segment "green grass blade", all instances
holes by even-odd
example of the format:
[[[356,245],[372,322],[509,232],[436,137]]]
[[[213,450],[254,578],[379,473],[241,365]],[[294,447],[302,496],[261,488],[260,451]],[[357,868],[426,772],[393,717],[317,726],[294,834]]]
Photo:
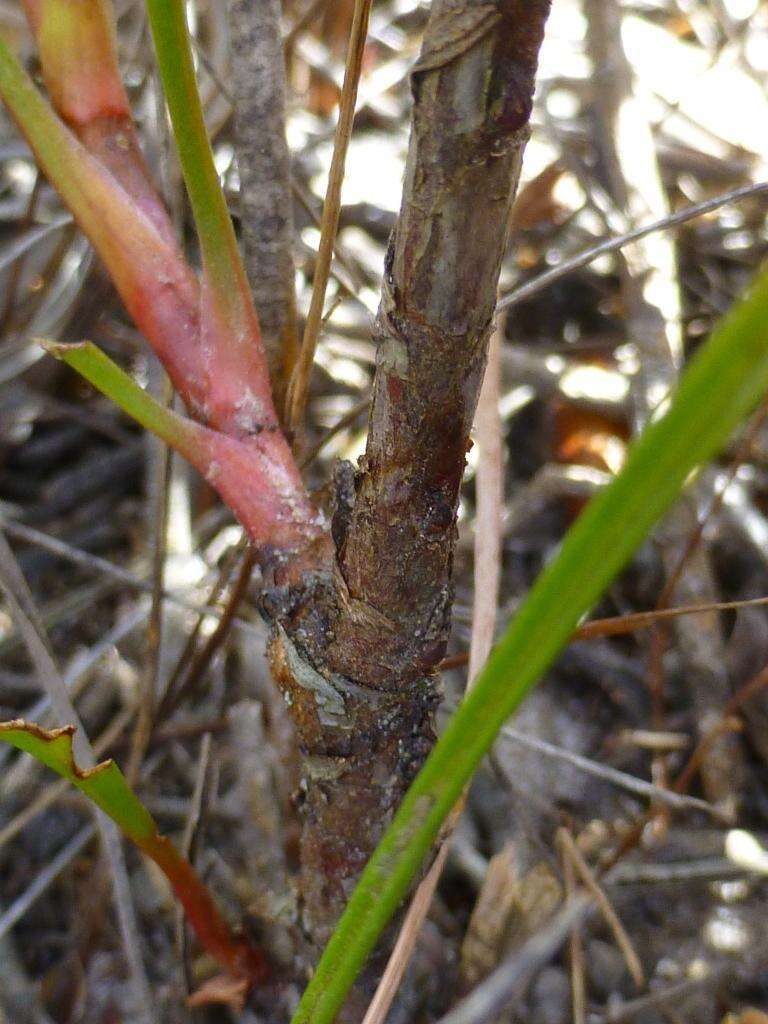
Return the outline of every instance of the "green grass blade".
[[[199,467],[199,457],[205,447],[200,442],[206,430],[198,424],[161,405],[100,349],[89,341],[72,344],[41,340],[43,347],[52,355],[68,364],[142,426],[173,447],[205,472],[206,466]]]
[[[267,362],[255,308],[207,134],[195,74],[184,0],[147,0],[148,14],[175,139],[201,245],[204,274],[201,312],[211,380],[215,378],[225,400],[227,415],[220,418],[220,429],[238,436],[278,424],[272,399]]]
[[[213,290],[220,299],[226,298],[232,303],[240,303],[247,292],[246,278],[225,198],[221,187],[205,125],[200,97],[196,81],[184,0],[147,0],[147,9],[159,67],[185,182],[193,211],[205,265]]]
[[[581,617],[590,610],[614,577],[623,568],[648,532],[681,492],[691,473],[715,455],[768,389],[768,272],[763,273],[740,303],[725,318],[686,368],[667,414],[647,428],[631,449],[621,474],[589,504],[565,538],[559,554],[541,574],[480,675],[475,688],[452,717],[366,867],[293,1018],[293,1024],[331,1024],[364,961],[406,893],[447,816],[505,722],[567,642]]]

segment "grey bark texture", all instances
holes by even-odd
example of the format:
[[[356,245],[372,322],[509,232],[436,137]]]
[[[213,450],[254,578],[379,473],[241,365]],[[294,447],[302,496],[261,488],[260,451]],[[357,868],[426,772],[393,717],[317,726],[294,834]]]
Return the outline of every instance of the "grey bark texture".
[[[245,262],[269,359],[271,374],[279,408],[287,374],[295,359],[298,345],[297,336],[293,244],[293,224],[289,153],[285,135],[286,81],[281,28],[281,9],[279,0],[228,0],[231,39],[232,87],[236,103],[236,147],[241,189],[241,209]]]

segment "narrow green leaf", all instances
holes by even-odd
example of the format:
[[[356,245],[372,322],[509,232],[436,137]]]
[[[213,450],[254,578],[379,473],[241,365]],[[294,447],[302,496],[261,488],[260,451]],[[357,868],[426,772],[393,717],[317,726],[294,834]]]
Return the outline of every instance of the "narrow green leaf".
[[[589,611],[618,572],[623,568],[651,528],[680,494],[690,474],[720,450],[738,424],[750,413],[768,389],[768,272],[761,274],[745,298],[725,318],[686,368],[667,414],[647,428],[630,451],[622,472],[604,491],[593,499],[568,533],[558,555],[542,573],[479,676],[474,690],[452,717],[368,863],[293,1018],[293,1024],[331,1024],[370,951],[406,893],[447,816],[505,722],[566,643],[581,617]]]
[[[211,379],[222,386],[229,415],[217,424],[228,433],[242,434],[278,424],[272,399],[267,362],[256,312],[224,194],[221,187],[205,125],[195,74],[184,0],[146,0],[156,53],[182,169],[201,245],[204,271],[202,313],[203,327],[207,337],[205,345],[210,351]]]
[[[21,720],[0,723],[0,740],[28,753],[75,786],[114,821],[125,835],[138,845],[143,845],[157,833],[155,822],[130,788],[120,770],[113,761],[107,761],[90,770],[80,770],[75,762],[72,746],[72,737],[75,730],[73,726],[47,731]]]
[[[121,831],[161,868],[170,882],[201,942],[218,961],[234,974],[254,981],[263,980],[266,975],[266,964],[262,954],[243,939],[233,933],[218,911],[210,894],[189,863],[165,836],[161,835],[153,818],[133,792],[119,768],[111,759],[85,771],[77,766],[72,747],[73,725],[49,731],[22,720],[0,723],[0,740],[28,753],[72,784],[114,821]]]
[[[236,438],[181,416],[159,404],[98,348],[89,342],[70,344],[40,341],[49,352],[69,365],[146,429],[152,432],[180,453],[208,480],[239,519],[255,543],[294,552],[323,536],[323,528],[307,495],[285,439],[281,433],[268,431],[252,437]]]
[[[73,154],[76,150],[71,135],[55,115],[6,43],[0,38],[0,93],[7,106],[32,146],[41,165],[58,188],[60,181],[66,183],[74,178]]]
[[[82,342],[73,344],[61,343],[41,339],[40,344],[51,354],[76,370],[99,391],[109,398],[142,426],[174,448],[200,468],[200,456],[204,449],[200,442],[206,432],[205,428],[161,405],[100,349],[91,342]]]
[[[213,288],[217,296],[228,296],[231,302],[241,301],[243,287],[247,293],[246,278],[225,198],[220,183],[206,129],[194,68],[184,0],[147,0],[147,7],[157,58],[183,173],[194,215],[205,264]]]

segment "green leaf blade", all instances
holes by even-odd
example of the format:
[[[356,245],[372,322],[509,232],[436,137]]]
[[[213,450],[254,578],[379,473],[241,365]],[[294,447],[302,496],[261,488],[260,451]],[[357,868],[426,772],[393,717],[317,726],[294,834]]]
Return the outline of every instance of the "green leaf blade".
[[[246,279],[226,201],[220,182],[206,128],[195,74],[184,0],[147,0],[147,9],[160,71],[182,169],[194,215],[206,267],[213,289],[222,302],[234,306],[242,302],[247,291]],[[242,312],[235,311],[235,316],[242,316]]]
[[[219,427],[235,434],[245,407],[254,405],[253,422],[244,426],[245,431],[278,425],[272,399],[267,362],[256,312],[226,200],[220,182],[207,132],[196,78],[184,0],[147,0],[147,10],[160,72],[182,170],[193,212],[203,258],[203,324],[208,336],[207,343],[215,353],[216,377],[228,381],[233,392],[228,403],[235,412],[234,422],[222,422]]]
[[[200,461],[207,447],[203,443],[205,428],[161,405],[100,349],[91,342],[61,343],[41,339],[40,344],[52,355],[74,369],[99,391],[108,397],[134,420],[178,451],[205,473],[207,466]]]
[[[129,787],[121,771],[111,759],[89,770],[81,770],[76,764],[72,748],[73,726],[47,731],[22,720],[0,723],[0,740],[28,753],[76,787],[114,821],[127,837],[139,845],[146,843],[158,831],[154,820]]]
[[[101,350],[90,342],[67,344],[42,340],[41,344],[53,355],[74,369],[136,421],[183,455],[219,493],[255,542],[295,552],[313,544],[325,536],[323,525],[307,495],[285,439],[281,433],[267,431],[253,438],[237,439],[184,417],[161,405]]]
[[[234,934],[219,912],[209,892],[193,868],[168,839],[160,834],[153,818],[135,794],[114,761],[108,760],[88,770],[79,769],[71,746],[75,729],[71,726],[49,731],[23,720],[0,722],[0,740],[31,755],[73,785],[115,822],[122,832],[161,868],[179,899],[201,942],[217,960],[235,976],[261,982],[268,975],[264,956],[243,938]]]

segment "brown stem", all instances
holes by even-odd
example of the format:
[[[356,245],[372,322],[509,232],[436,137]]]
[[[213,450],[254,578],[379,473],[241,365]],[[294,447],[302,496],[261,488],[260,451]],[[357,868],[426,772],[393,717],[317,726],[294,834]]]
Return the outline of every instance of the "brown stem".
[[[315,949],[328,937],[363,866],[433,741],[434,675],[446,645],[452,596],[452,565],[458,497],[471,426],[484,371],[501,260],[528,129],[537,59],[550,0],[434,0],[422,52],[413,74],[414,109],[402,207],[389,249],[377,329],[379,348],[366,454],[355,478],[349,466],[339,472],[332,530],[336,560],[323,522],[309,502],[283,438],[270,415],[266,425],[240,422],[237,384],[247,378],[249,367],[227,362],[225,345],[210,377],[199,383],[200,395],[188,394],[197,368],[193,344],[173,377],[212,429],[202,433],[213,484],[238,512],[256,544],[265,582],[265,608],[275,623],[269,652],[275,675],[289,705],[303,754],[303,827],[300,883],[306,933]],[[120,261],[109,264],[139,324],[155,342],[182,321],[191,341],[200,341],[199,322],[180,313],[196,309],[197,287],[186,267],[179,274],[176,303],[120,277]],[[177,266],[171,246],[152,239],[152,253]],[[96,167],[91,179],[115,203],[115,191]],[[210,333],[217,325],[204,302],[203,322]],[[261,395],[261,369],[256,367],[253,389]],[[181,346],[171,345],[164,361],[172,363]],[[141,314],[138,299],[147,300],[151,312]],[[167,274],[158,275],[158,286],[167,290]]]
[[[354,506],[339,557],[349,599],[333,654],[340,667],[348,662],[374,685],[391,689],[433,670],[443,653],[451,597],[449,589],[457,502],[473,416],[484,370],[506,228],[527,137],[537,55],[549,3],[508,0],[495,4],[445,3],[435,4],[413,80],[415,103],[403,202],[389,249],[377,329],[379,345],[368,444],[356,484]]]
[[[537,58],[549,5],[548,0],[501,0],[477,5],[463,0],[436,0],[413,77],[414,113],[401,212],[389,248],[377,328],[379,347],[367,449],[356,478],[339,474],[333,532],[339,559],[333,578],[315,578],[313,594],[295,595],[270,646],[275,675],[290,705],[304,756],[304,818],[301,885],[305,925],[313,944],[326,940],[362,867],[433,741],[434,671],[445,650],[451,602],[451,577],[457,503],[472,420],[484,370],[506,228],[528,130]]]

